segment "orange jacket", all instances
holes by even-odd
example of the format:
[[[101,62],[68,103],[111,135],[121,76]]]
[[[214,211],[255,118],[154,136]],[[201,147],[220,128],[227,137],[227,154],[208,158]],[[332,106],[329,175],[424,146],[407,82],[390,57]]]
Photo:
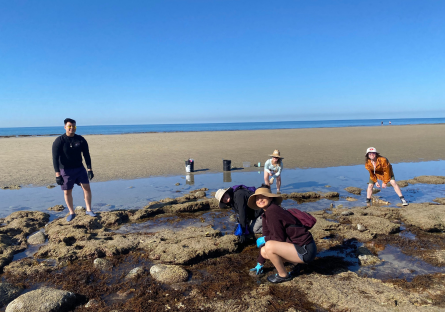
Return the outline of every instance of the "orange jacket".
[[[382,157],[378,157],[375,162],[375,168],[370,159],[368,159],[365,165],[366,169],[369,171],[370,175],[370,179],[375,183],[376,183],[378,179],[385,183],[388,183],[393,175],[392,166],[387,159],[388,158]]]

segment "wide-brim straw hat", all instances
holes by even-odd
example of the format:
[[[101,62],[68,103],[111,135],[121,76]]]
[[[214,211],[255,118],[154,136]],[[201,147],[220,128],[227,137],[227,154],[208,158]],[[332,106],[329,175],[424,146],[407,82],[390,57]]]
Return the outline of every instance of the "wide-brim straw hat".
[[[263,208],[258,207],[256,204],[256,196],[258,195],[262,195],[266,197],[273,198],[275,204],[279,205],[282,203],[283,199],[279,194],[272,194],[269,188],[261,187],[256,190],[254,194],[249,197],[248,202],[248,206],[253,209],[257,210]]]
[[[221,208],[222,209],[226,207],[226,204],[221,202],[221,201],[223,197],[229,189],[229,188],[225,189],[218,189],[215,195],[215,198],[218,200],[219,204],[219,208]]]
[[[277,157],[281,159],[283,159],[285,158],[280,156],[280,151],[278,150],[274,150],[274,152],[270,155],[269,156],[273,157]]]

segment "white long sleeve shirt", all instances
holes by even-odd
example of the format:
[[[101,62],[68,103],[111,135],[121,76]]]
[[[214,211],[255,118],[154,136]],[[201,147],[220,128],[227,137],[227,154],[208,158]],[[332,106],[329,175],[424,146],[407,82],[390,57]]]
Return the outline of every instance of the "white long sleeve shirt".
[[[280,176],[283,167],[282,162],[282,161],[277,165],[273,165],[272,163],[272,159],[268,159],[265,164],[264,169],[267,172],[272,174],[275,178],[279,176]]]

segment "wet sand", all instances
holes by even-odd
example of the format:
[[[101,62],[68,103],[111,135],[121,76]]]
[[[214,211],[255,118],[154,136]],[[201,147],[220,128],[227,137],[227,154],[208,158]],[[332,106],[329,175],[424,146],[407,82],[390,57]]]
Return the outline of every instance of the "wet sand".
[[[404,162],[414,162],[444,159],[443,145],[445,134],[445,123],[435,125],[424,125],[302,129],[242,131],[158,133],[111,135],[90,135],[85,137],[89,143],[93,169],[95,174],[95,181],[103,181],[165,175],[176,175],[185,173],[184,162],[189,157],[195,159],[195,173],[222,172],[222,159],[231,159],[233,167],[242,167],[242,161],[250,161],[252,165],[259,162],[263,165],[275,148],[279,149],[284,159],[284,168],[297,168],[342,166],[362,164],[367,146],[374,146],[393,163]],[[19,138],[0,138],[0,186],[32,184],[36,186],[40,186],[54,183],[54,171],[52,165],[51,148],[55,137],[21,137]],[[258,170],[252,167],[244,170]]]

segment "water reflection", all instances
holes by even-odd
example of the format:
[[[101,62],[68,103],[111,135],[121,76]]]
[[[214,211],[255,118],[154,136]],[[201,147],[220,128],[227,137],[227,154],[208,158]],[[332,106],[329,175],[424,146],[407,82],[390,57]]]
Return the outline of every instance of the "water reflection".
[[[228,183],[232,182],[232,172],[230,171],[224,171],[223,174],[223,181],[224,183]]]
[[[148,202],[170,197],[177,197],[187,193],[194,189],[205,187],[209,189],[208,195],[220,188],[226,188],[236,184],[259,186],[263,183],[263,171],[253,171],[245,172],[241,170],[216,173],[191,174],[179,176],[155,177],[131,180],[119,180],[104,182],[92,182],[91,186],[93,194],[93,210],[98,211],[107,211],[115,209],[138,209],[144,207]],[[302,210],[317,210],[329,208],[332,202],[337,207],[341,205],[346,208],[363,206],[366,194],[355,196],[345,192],[344,187],[353,186],[365,189],[369,176],[363,165],[325,168],[299,169],[287,169],[282,173],[283,179],[281,190],[284,193],[313,191],[318,192],[325,192],[332,191],[340,193],[340,198],[335,201],[323,199],[315,202],[297,202],[289,199],[283,204],[287,207],[297,207]],[[50,189],[43,187],[24,187],[18,191],[0,190],[0,218],[5,217],[15,211],[24,210],[32,210],[43,211],[55,216],[55,212],[48,212],[47,209],[55,205],[65,205],[62,191],[58,187]],[[432,162],[392,164],[399,180],[404,180],[423,175],[445,175],[445,161],[430,161]],[[435,185],[415,184],[402,189],[406,199],[411,202],[428,202],[438,197],[443,197],[445,185]],[[381,191],[378,195],[392,203],[392,208],[400,202],[392,187]],[[75,186],[73,192],[74,206],[84,206],[83,192],[80,187]],[[346,201],[347,196],[357,198],[355,202]]]
[[[194,185],[195,181],[194,183],[194,174],[188,173],[186,176],[186,184],[189,185]]]

